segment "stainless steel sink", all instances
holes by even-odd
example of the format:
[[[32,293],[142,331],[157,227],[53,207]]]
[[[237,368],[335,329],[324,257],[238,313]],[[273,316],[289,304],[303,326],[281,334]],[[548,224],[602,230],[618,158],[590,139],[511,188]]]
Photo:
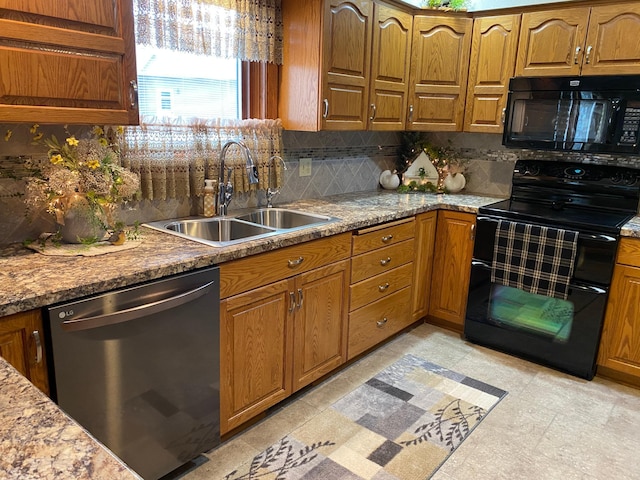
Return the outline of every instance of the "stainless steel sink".
[[[258,208],[232,217],[192,218],[152,222],[144,224],[144,226],[178,236],[214,246],[227,246],[292,231],[324,224],[339,220],[336,218],[302,211],[279,208]]]
[[[313,225],[326,223],[332,220],[331,217],[294,210],[278,208],[260,208],[245,214],[238,215],[234,218],[277,229],[295,229]]]
[[[227,217],[199,218],[170,221],[152,222],[145,225],[155,229],[163,231],[211,245],[216,246],[222,246],[235,244],[240,242],[263,237],[276,233],[275,229]]]

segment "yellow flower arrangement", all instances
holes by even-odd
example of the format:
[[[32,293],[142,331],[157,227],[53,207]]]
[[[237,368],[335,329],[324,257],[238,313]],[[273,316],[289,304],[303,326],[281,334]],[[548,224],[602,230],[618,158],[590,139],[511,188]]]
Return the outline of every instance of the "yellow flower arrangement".
[[[90,138],[77,138],[65,129],[67,136],[62,143],[53,135],[45,138],[38,125],[31,126],[30,132],[34,143],[46,146],[48,150],[48,162],[39,170],[35,170],[33,176],[27,178],[25,200],[28,212],[34,212],[45,209],[54,216],[58,224],[63,225],[72,211],[76,217],[80,214],[97,227],[105,231],[112,231],[116,229],[114,213],[118,204],[137,197],[140,184],[138,175],[121,166],[117,138],[123,132],[122,127],[94,127]],[[5,136],[5,140],[11,137],[10,130]]]

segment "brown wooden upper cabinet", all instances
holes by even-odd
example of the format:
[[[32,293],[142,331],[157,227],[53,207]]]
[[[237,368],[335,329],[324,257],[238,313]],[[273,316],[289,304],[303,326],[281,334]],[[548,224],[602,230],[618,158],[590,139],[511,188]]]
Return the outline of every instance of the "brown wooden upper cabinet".
[[[633,2],[624,4],[571,8],[527,13],[523,13],[516,69],[516,76],[538,76],[636,74],[640,73],[640,44],[637,40],[640,36],[640,2]]]
[[[411,58],[407,130],[462,131],[463,124],[472,28],[473,23],[472,19],[449,15],[445,16],[433,15],[426,16],[420,15],[414,17],[412,50]]]
[[[412,15],[393,6],[373,0],[344,1],[338,0],[314,0],[303,2],[296,0],[282,0],[284,28],[284,63],[282,69],[279,104],[279,113],[285,128],[295,130],[403,130],[405,117],[412,21]]]
[[[413,15],[376,1],[374,11],[373,42],[371,66],[369,129],[374,130],[404,130],[407,108],[407,102],[413,19]]]
[[[509,79],[513,76],[514,72],[520,23],[520,15],[503,15],[474,18],[465,113],[464,131],[468,132],[489,133],[501,133],[503,129],[504,111],[507,99]]]
[[[70,124],[138,124],[134,30],[132,0],[68,0],[51,2],[19,0],[1,0],[0,5],[0,107],[0,122],[28,122]]]

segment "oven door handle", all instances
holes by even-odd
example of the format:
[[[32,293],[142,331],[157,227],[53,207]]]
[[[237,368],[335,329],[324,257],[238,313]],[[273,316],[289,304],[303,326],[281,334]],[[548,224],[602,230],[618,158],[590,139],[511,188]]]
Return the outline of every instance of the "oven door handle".
[[[487,269],[491,269],[491,265],[483,261],[477,260],[472,260],[471,264],[473,268],[474,267],[481,267]]]
[[[607,294],[608,292],[607,290],[599,287],[588,285],[580,285],[570,284],[569,287],[571,289],[575,289],[601,295],[603,294]]]
[[[610,243],[613,242],[617,242],[617,238],[608,235],[600,234],[581,234],[580,233],[579,238],[586,238],[594,240],[606,242]]]

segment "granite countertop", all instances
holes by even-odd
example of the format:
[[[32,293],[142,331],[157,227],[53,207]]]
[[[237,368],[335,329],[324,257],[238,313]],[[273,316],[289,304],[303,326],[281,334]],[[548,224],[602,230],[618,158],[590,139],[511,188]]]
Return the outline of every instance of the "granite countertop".
[[[301,201],[277,206],[299,209],[340,218],[336,222],[225,247],[213,247],[147,228],[142,228],[144,236],[141,245],[133,249],[91,257],[44,256],[18,244],[3,249],[0,253],[0,316],[37,308],[187,271],[212,265],[254,254],[389,221],[440,208],[444,208],[475,213],[478,207],[500,200],[499,198],[467,195],[403,194],[392,192],[376,191]]]
[[[409,216],[436,209],[447,209],[476,213],[479,207],[501,200],[501,198],[469,195],[401,194],[379,191],[343,195],[314,200],[301,201],[276,206],[303,210],[341,218],[334,223],[222,248],[213,247],[146,228],[141,246],[128,250],[92,257],[66,257],[46,256],[19,245],[13,245],[0,250],[0,316],[32,309],[182,272],[213,265],[238,258]],[[0,472],[9,478],[56,479],[136,479],[140,478],[0,357]],[[634,217],[622,231],[622,235],[640,237],[640,217]]]

